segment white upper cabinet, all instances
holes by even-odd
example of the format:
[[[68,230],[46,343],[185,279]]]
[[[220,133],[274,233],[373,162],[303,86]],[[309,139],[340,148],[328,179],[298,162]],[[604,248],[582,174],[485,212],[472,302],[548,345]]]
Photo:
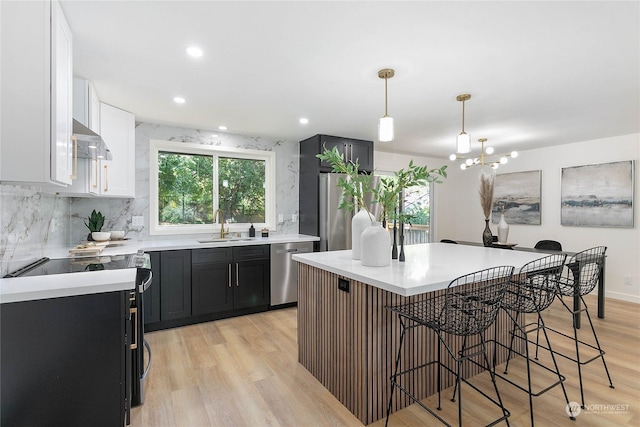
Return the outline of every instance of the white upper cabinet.
[[[120,197],[135,197],[135,118],[134,114],[101,102],[100,107],[100,133],[105,143],[111,151],[112,160],[99,160],[99,194],[103,196]]]
[[[26,1],[22,2],[2,2],[0,17],[2,62],[0,73],[2,77],[0,87],[1,116],[0,145],[1,158],[0,171],[0,181],[64,186],[71,183],[77,161],[73,156],[74,148],[72,141],[72,34],[57,1]]]

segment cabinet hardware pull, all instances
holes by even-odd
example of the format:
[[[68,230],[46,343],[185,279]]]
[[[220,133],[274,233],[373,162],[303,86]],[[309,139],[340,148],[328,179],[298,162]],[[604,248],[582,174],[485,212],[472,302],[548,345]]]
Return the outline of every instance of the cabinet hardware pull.
[[[228,264],[228,287],[231,288],[232,286],[232,268],[231,264],[232,263]]]
[[[134,328],[132,336],[132,342],[130,345],[130,349],[137,349],[138,345],[138,307],[134,307],[129,309],[132,316],[135,320],[133,322],[133,328]]]
[[[353,162],[353,144],[349,144],[350,148],[350,161]]]
[[[236,263],[236,286],[239,287],[239,265],[240,264]]]
[[[74,149],[73,160],[72,173],[70,177],[72,179],[76,179],[77,177],[78,165],[78,142],[77,137],[71,135],[71,139],[74,143]]]
[[[104,191],[107,192],[108,192],[108,186],[109,188],[108,179],[108,165],[104,165],[105,173],[105,186]]]

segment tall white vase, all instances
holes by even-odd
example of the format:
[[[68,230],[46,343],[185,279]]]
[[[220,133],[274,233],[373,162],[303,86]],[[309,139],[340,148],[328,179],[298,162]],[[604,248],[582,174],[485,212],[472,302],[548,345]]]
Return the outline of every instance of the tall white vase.
[[[364,230],[371,225],[371,218],[366,209],[362,208],[359,212],[354,215],[352,219],[352,240],[351,238],[352,246],[352,258],[357,260],[361,260],[361,235]]]
[[[361,262],[362,266],[379,267],[389,266],[391,259],[391,241],[388,230],[383,228],[380,222],[373,222],[369,227],[364,230],[361,236],[361,245],[362,249],[361,258]]]
[[[508,241],[509,226],[506,222],[504,218],[504,214],[501,214],[500,221],[497,228],[498,232],[498,242],[501,243],[507,243]]]

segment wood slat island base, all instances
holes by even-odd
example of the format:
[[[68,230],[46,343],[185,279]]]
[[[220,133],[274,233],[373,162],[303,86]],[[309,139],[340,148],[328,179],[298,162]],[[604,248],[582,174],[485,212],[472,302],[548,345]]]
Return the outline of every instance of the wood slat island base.
[[[389,378],[393,374],[401,328],[397,316],[384,307],[420,300],[445,290],[406,297],[303,263],[298,264],[298,361],[365,425],[385,417],[391,388]],[[400,370],[437,359],[437,336],[430,329],[419,327],[407,332],[404,345],[404,354],[400,362]],[[425,398],[437,392],[436,369],[434,365],[415,373],[408,386],[420,399]],[[501,311],[496,323],[499,341],[506,342],[510,325],[507,314]],[[413,403],[404,393],[395,392],[392,413]],[[468,362],[464,368],[466,378],[479,374],[481,369]],[[454,385],[454,377],[443,374],[443,389]],[[498,363],[506,362],[506,351],[501,351],[496,355]],[[338,288],[340,278],[348,284],[348,292]],[[485,332],[485,339],[494,339],[494,327]],[[456,350],[461,347],[461,338],[452,339]],[[442,361],[448,361],[443,347]],[[490,361],[494,352],[489,348]],[[468,346],[476,343],[470,340]]]

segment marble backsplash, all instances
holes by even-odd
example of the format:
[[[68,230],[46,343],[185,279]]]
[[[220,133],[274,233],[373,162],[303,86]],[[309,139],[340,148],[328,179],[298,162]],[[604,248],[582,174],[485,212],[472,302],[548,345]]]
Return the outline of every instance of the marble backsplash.
[[[74,245],[86,239],[88,231],[83,222],[93,209],[100,211],[106,216],[104,230],[118,229],[127,231],[130,238],[147,240],[208,237],[195,235],[183,236],[150,236],[148,232],[149,210],[149,139],[272,151],[276,152],[276,213],[284,216],[284,223],[277,225],[277,229],[269,231],[274,235],[298,233],[298,223],[292,222],[292,214],[298,214],[298,142],[282,141],[263,138],[147,123],[136,123],[136,198],[125,198],[74,197],[70,198],[43,193],[36,187],[8,185],[0,185],[0,262],[3,274],[21,266],[27,262],[42,257],[48,249]],[[139,215],[144,217],[144,228],[134,228],[131,223],[131,217]]]
[[[39,187],[15,185],[0,185],[0,277],[7,273],[45,256],[47,250],[55,248],[69,246],[70,232],[70,204],[68,198],[41,192]]]

